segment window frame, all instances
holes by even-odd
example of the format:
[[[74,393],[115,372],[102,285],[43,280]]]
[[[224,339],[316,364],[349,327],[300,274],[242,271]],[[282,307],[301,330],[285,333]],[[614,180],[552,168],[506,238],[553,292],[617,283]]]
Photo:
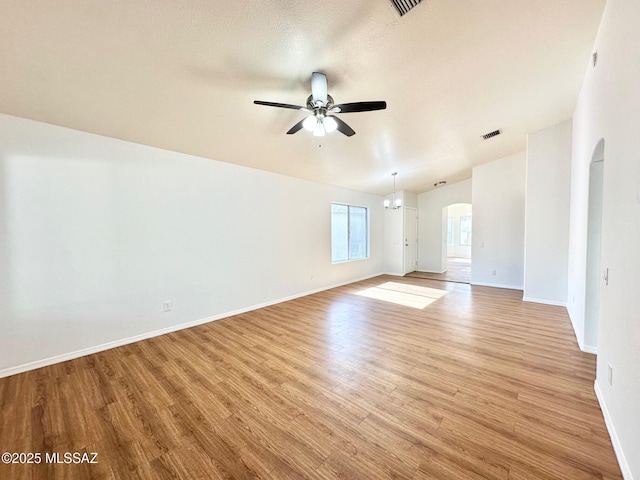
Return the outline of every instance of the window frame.
[[[458,245],[464,247],[472,247],[472,214],[467,214],[469,215],[464,215],[460,217],[459,226],[460,224],[460,229],[458,239]],[[468,243],[462,243],[463,229],[463,220],[467,219],[468,218],[471,224],[470,230],[466,236],[468,240]]]
[[[370,208],[362,205],[358,205],[339,202],[331,202],[331,207],[330,211],[331,219],[330,225],[331,247],[331,264],[337,264],[365,260],[370,259]],[[334,260],[333,243],[333,206],[336,205],[347,207],[347,259],[341,260]],[[364,238],[365,246],[365,256],[357,258],[352,258],[351,249],[351,224],[350,220],[351,214],[351,208],[360,208],[365,210],[365,223],[366,221]]]
[[[453,217],[449,216],[447,218],[447,247],[453,247],[454,245],[454,226]]]

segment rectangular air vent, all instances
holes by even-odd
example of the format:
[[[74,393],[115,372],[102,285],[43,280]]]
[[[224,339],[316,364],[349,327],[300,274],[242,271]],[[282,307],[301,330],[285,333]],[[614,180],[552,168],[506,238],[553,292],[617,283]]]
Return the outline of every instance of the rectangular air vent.
[[[502,133],[501,132],[499,129],[483,135],[482,134],[482,138],[485,140],[486,140],[493,137],[498,135]]]
[[[413,8],[419,4],[423,0],[392,0],[392,2],[399,13],[401,17],[402,16],[409,12]]]

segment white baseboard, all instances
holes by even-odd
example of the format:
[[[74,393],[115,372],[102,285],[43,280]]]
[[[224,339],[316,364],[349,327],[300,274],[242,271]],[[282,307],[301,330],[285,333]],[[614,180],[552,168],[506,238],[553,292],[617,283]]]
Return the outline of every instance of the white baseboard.
[[[571,309],[567,305],[567,310],[572,326],[579,347],[581,351],[585,351],[584,343],[583,338],[583,334],[579,328],[577,328],[574,318],[572,315]]]
[[[403,277],[404,275],[403,273],[393,272],[385,272],[382,274],[386,275],[393,276]]]
[[[604,397],[597,380],[594,383],[594,389],[607,427],[622,474],[625,480],[633,480],[633,476],[623,451],[622,446],[615,430],[614,424],[607,407]]]
[[[428,270],[416,270],[417,272],[424,273],[438,274],[442,274],[446,272],[447,272],[446,268],[445,270],[438,271]]]
[[[7,368],[0,370],[0,378],[6,377],[58,363],[74,359],[151,338],[184,329],[193,327],[228,317],[244,313],[309,295],[382,275],[382,273],[376,273],[367,276],[318,288],[289,296],[239,309],[176,325],[109,342],[62,354]]]
[[[510,285],[500,284],[481,282],[473,282],[472,280],[471,285],[478,286],[485,286],[490,287],[507,289],[518,290],[522,291],[523,287],[522,286]]]
[[[566,302],[562,302],[558,301],[542,299],[535,298],[524,296],[523,301],[535,303],[545,304],[548,305],[565,307],[566,309],[567,304]]]
[[[569,316],[572,326],[580,350],[584,352],[593,354],[597,354],[597,347],[595,346],[585,345],[583,337],[581,333],[577,328],[570,310],[567,306],[567,312]]]

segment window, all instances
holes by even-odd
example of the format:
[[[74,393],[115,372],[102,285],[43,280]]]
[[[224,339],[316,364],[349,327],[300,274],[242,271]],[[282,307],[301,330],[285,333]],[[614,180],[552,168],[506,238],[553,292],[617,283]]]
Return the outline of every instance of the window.
[[[460,218],[460,239],[459,246],[471,246],[472,238],[472,215],[468,215]]]
[[[448,216],[447,221],[447,246],[453,246],[453,225],[452,218]]]
[[[331,231],[332,263],[369,258],[369,245],[368,208],[341,204],[331,204]]]

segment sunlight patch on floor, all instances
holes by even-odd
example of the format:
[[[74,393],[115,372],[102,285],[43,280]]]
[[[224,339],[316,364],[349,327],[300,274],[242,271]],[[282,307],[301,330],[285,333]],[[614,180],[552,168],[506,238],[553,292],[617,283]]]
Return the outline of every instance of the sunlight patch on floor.
[[[413,308],[419,309],[423,309],[443,296],[446,295],[447,291],[438,289],[394,282],[385,282],[383,284],[356,292],[357,295],[380,300]]]

